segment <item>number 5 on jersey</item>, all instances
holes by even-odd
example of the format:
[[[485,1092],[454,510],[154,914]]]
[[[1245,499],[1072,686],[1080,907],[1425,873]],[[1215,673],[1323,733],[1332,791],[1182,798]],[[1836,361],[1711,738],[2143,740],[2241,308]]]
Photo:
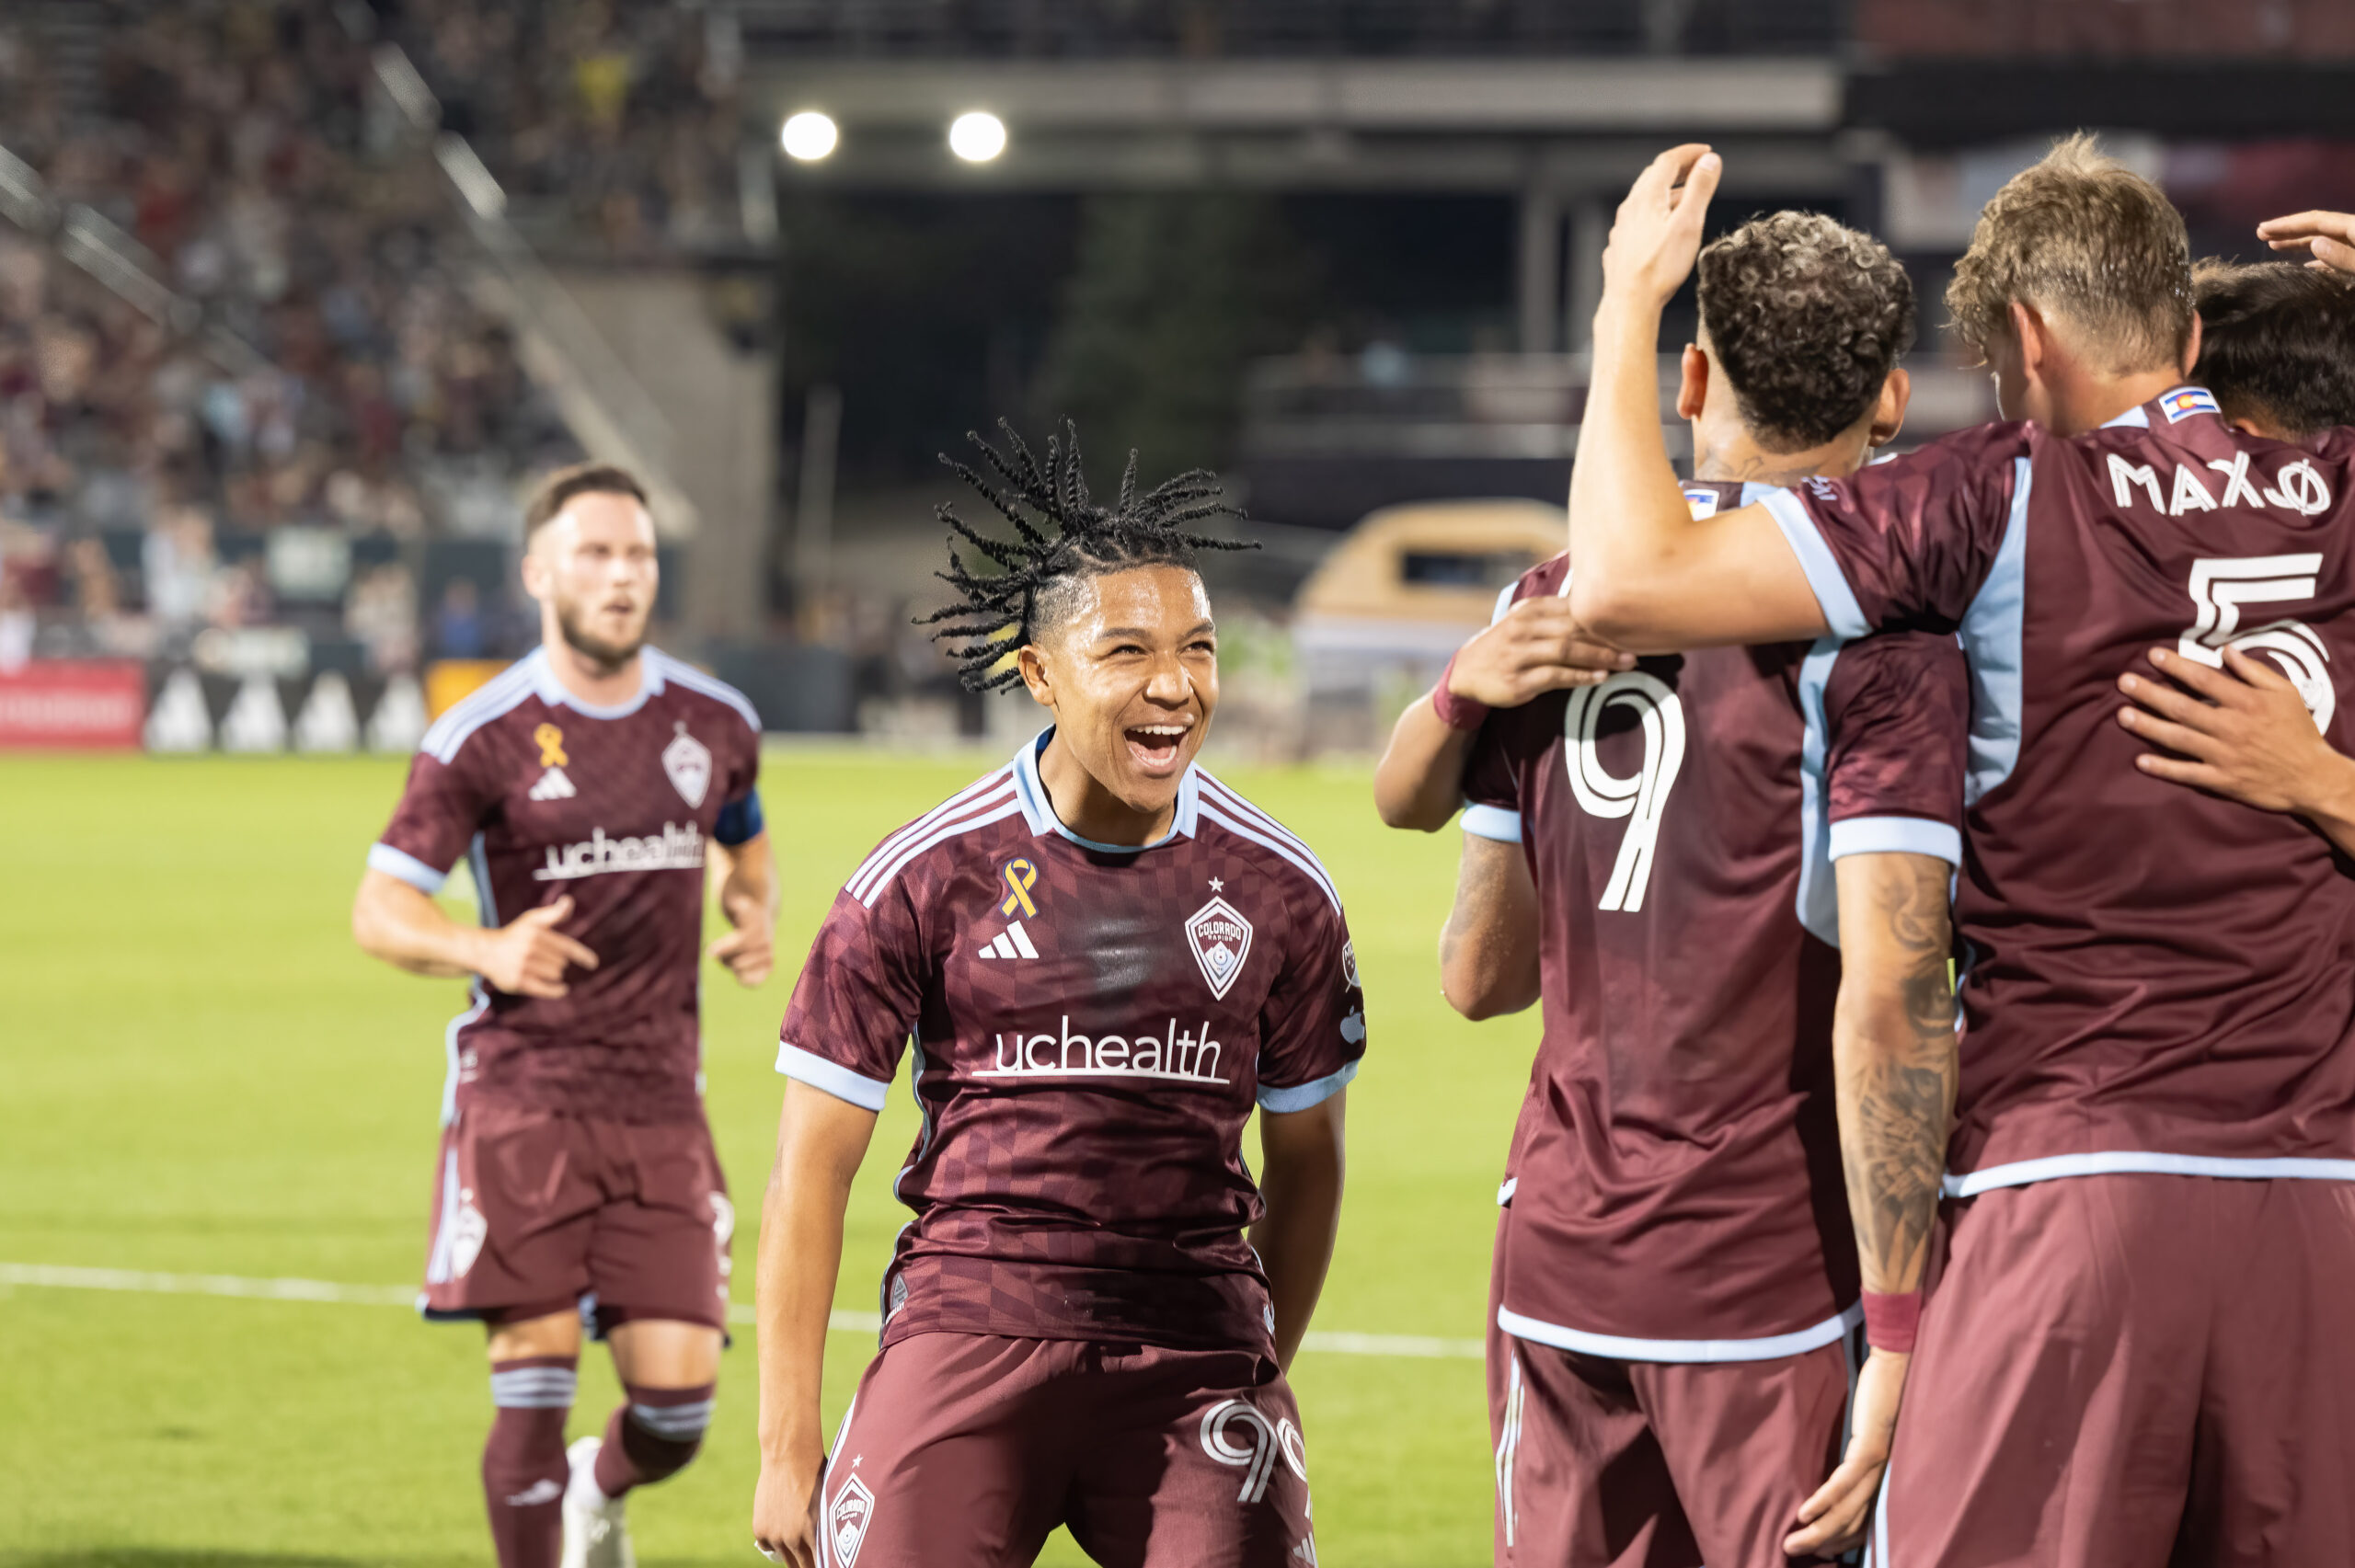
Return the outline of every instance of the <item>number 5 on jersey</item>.
[[[1684,753],[1685,727],[1680,698],[1669,685],[1648,673],[1637,670],[1615,674],[1603,683],[1573,691],[1567,709],[1564,757],[1573,794],[1583,810],[1600,818],[1630,818],[1598,909],[1609,911],[1639,912],[1651,871],[1662,815]],[[1615,775],[1603,767],[1597,754],[1597,739],[1606,711],[1615,705],[1635,708],[1642,728],[1644,750],[1640,771],[1631,778]]]
[[[2244,631],[2240,623],[2242,606],[2312,600],[2315,595],[2323,556],[2319,552],[2256,557],[2195,559],[2188,586],[2198,616],[2195,624],[2178,638],[2180,655],[2217,669],[2223,667],[2223,648],[2269,654],[2298,690],[2319,730],[2326,732],[2335,711],[2335,691],[2328,668],[2328,653],[2319,635],[2302,622],[2284,619]]]

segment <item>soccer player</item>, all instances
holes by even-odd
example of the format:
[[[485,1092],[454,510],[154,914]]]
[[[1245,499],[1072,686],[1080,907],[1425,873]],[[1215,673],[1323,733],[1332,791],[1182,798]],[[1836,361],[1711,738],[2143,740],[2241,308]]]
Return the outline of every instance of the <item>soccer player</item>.
[[[1377,781],[1377,800],[1393,824],[1437,828],[1470,795],[1456,903],[1442,939],[1442,983],[1452,1004],[1475,1019],[1543,1001],[1545,1033],[1508,1161],[1492,1288],[1489,1375],[1499,1564],[1763,1564],[1853,1547],[1869,1513],[1896,1409],[1886,1357],[1867,1371],[1846,1462],[1839,1467],[1860,1280],[1837,1146],[1836,1086],[1870,1095],[1951,1051],[1947,892],[1959,853],[1967,681],[1956,639],[1923,632],[1649,658],[1629,672],[1596,677],[1594,648],[1546,649],[1535,615],[1566,613],[1567,556],[1523,577],[1493,627],[1459,652],[1439,691],[1403,718]],[[1784,212],[1746,224],[1700,255],[1701,341],[1684,348],[1678,410],[1693,423],[1695,478],[1685,501],[1701,513],[1817,474],[1847,475],[1898,432],[1914,319],[1912,284],[1884,246],[1820,215]],[[1886,1289],[1882,1266],[1918,1268],[1924,1236],[1879,1237],[1874,1205],[1859,1203],[1867,1288]],[[1951,1080],[1924,1070],[1907,1109],[1921,1137],[1943,1147]],[[1487,713],[1476,693],[1517,703],[1519,681],[1578,686]]]
[[[1956,1205],[1942,1270],[1922,1319],[1872,1545],[1896,1564],[2340,1563],[2354,1561],[2355,1342],[2343,1330],[2355,1265],[2355,891],[2327,840],[2302,823],[2139,773],[2134,736],[2118,722],[2117,673],[2155,644],[2160,672],[2257,650],[2282,662],[2319,729],[2347,749],[2333,673],[2355,658],[2355,557],[2338,546],[2355,521],[2355,435],[2336,429],[2302,447],[2239,432],[2187,375],[2200,348],[2184,224],[2159,191],[2077,137],[2010,181],[1985,208],[1947,296],[1960,335],[1987,354],[2008,421],[1947,436],[1912,454],[1695,521],[1683,504],[1658,431],[1652,365],[1660,309],[1691,267],[1718,161],[1696,145],[1664,154],[1623,203],[1610,248],[1570,521],[1574,612],[1603,639],[1642,650],[1913,626],[1959,630],[1972,668],[1971,770],[1957,921],[1966,945],[1959,1104],[1944,1189]],[[1926,1226],[1934,1171],[1913,1165],[1892,1200]]]
[[[2237,266],[2205,261],[2194,271],[2195,300],[2201,325],[2201,348],[2193,378],[2215,395],[2223,417],[2237,429],[2277,441],[2303,442],[2336,426],[2355,424],[2355,286],[2342,274],[2281,261]]]
[[[694,1457],[710,1416],[726,1318],[732,1212],[701,1106],[698,958],[707,853],[726,865],[719,903],[734,928],[708,949],[748,987],[769,975],[775,887],[756,784],[760,725],[741,693],[644,643],[657,587],[655,536],[641,486],[622,469],[590,464],[553,475],[528,501],[523,582],[540,606],[543,647],[445,713],[426,733],[392,821],[372,851],[352,918],[356,940],[370,954],[420,975],[474,977],[473,1005],[451,1025],[432,1236],[420,1307],[431,1320],[478,1319],[488,1325],[494,1419],[482,1459],[483,1481],[500,1568],[551,1568],[562,1545],[565,1568],[625,1568],[633,1562],[622,1501],[633,1487],[671,1476]],[[584,1318],[609,1342],[626,1398],[596,1436],[564,1445]],[[432,898],[461,856],[469,859],[481,924],[454,922]]]
[[[942,514],[982,561],[951,556],[959,604],[938,615],[974,689],[1024,684],[1054,722],[1014,759],[884,841],[837,896],[782,1024],[783,1115],[758,1254],[762,1471],[753,1509],[755,1541],[775,1561],[835,1568],[985,1568],[1028,1563],[1059,1523],[1098,1562],[1151,1568],[1302,1568],[1315,1562],[1304,1446],[1286,1373],[1327,1274],[1341,1196],[1344,1094],[1366,1042],[1358,970],[1332,882],[1304,843],[1195,764],[1219,696],[1215,630],[1187,524],[1221,510],[1215,477],[1197,470],[1138,495],[1134,457],[1112,506],[1090,499],[1069,428],[1039,462],[1022,442],[985,452],[994,478],[961,470],[1016,528],[1003,542]],[[895,1185],[914,1213],[881,1283],[882,1341],[828,1455],[820,1425],[820,1380],[847,1192],[905,1047],[924,1128]],[[1254,1182],[1240,1138],[1257,1103],[1262,1173]]]

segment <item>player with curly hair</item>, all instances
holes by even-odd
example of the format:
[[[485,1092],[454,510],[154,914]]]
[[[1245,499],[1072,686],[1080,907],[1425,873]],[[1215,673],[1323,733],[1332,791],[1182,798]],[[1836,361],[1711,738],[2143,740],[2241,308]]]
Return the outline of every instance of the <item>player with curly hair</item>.
[[[1100,1562],[1178,1568],[1314,1563],[1304,1443],[1285,1374],[1321,1288],[1338,1221],[1344,1093],[1365,1047],[1362,995],[1338,893],[1307,846],[1195,763],[1219,697],[1216,630],[1196,560],[1231,544],[1189,530],[1228,509],[1213,475],[1190,471],[1141,494],[1133,457],[1111,505],[1091,498],[1070,426],[1040,457],[1010,431],[1003,452],[975,439],[988,471],[951,464],[1013,527],[1011,539],[976,529],[947,507],[955,603],[931,618],[971,690],[1023,685],[1053,722],[1005,765],[887,838],[851,876],[815,941],[783,1024],[778,1070],[788,1079],[760,1244],[761,1476],[753,1507],[755,1541],[774,1561],[852,1568],[1027,1565],[1059,1525]],[[895,1186],[913,1212],[881,1282],[882,1340],[828,1456],[820,1421],[821,1379],[849,1187],[906,1046],[924,1127]],[[1244,1161],[1241,1134],[1256,1105],[1261,1114],[1260,1177]]]
[[[1675,654],[1600,669],[1547,640],[1578,636],[1566,555],[1526,573],[1432,692],[1404,715],[1377,776],[1377,804],[1392,825],[1436,830],[1463,812],[1464,858],[1440,953],[1443,993],[1475,1020],[1542,1004],[1544,1031],[1506,1162],[1493,1271],[1488,1365],[1498,1563],[1672,1568],[1835,1556],[1862,1536],[1896,1410],[1890,1366],[1853,1366],[1861,1290],[1878,1286],[1853,1243],[1835,1104],[1852,1088],[1907,1082],[1917,1137],[1943,1139],[1945,1080],[1912,1069],[1951,1050],[1947,889],[1959,854],[1967,678],[1953,637],[1917,633]],[[1782,211],[1749,222],[1701,253],[1699,339],[1683,349],[1678,410],[1691,422],[1695,457],[1683,498],[1696,514],[1739,505],[1777,485],[1853,471],[1897,433],[1904,410],[1915,301],[1904,270],[1882,244],[1820,214]],[[1923,1237],[1890,1246],[1913,1266]]]

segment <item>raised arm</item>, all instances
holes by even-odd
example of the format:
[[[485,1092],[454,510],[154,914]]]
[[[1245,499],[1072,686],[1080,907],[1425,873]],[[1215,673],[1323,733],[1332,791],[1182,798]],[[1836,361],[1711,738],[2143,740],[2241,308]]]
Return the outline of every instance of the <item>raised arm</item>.
[[[1346,1088],[1301,1111],[1260,1113],[1262,1219],[1251,1228],[1249,1240],[1268,1273],[1275,1321],[1274,1335],[1280,1365],[1288,1369],[1304,1335],[1326,1279],[1338,1230],[1345,1170],[1345,1110]]]
[[[827,1330],[841,1264],[844,1218],[851,1185],[871,1138],[877,1115],[799,1081],[787,1081],[780,1119],[777,1150],[763,1207],[756,1279],[760,1470],[753,1505],[755,1546],[774,1561],[811,1568],[821,1562],[816,1544],[818,1495],[827,1455],[820,1403]]]
[[[1690,144],[1663,153],[1638,178],[1619,210],[1604,256],[1605,287],[1592,332],[1592,368],[1570,488],[1571,605],[1578,620],[1604,642],[1640,653],[1812,638],[1826,630],[1825,619],[1797,555],[1763,507],[1746,507],[1695,521],[1668,458],[1660,418],[1657,359],[1661,311],[1691,271],[1699,249],[1706,204],[1720,177],[1719,160],[1703,145]]]
[[[1389,827],[1433,831],[1448,824],[1462,803],[1462,777],[1465,757],[1488,709],[1519,706],[1547,691],[1591,685],[1634,666],[1634,657],[1603,645],[1578,624],[1567,600],[1555,593],[1521,600],[1465,644],[1451,660],[1438,687],[1403,712],[1376,771],[1376,807]]]
[[[1849,1447],[1834,1474],[1800,1509],[1801,1528],[1785,1542],[1788,1553],[1836,1555],[1860,1541],[1883,1472],[1907,1373],[1924,1264],[1940,1195],[1958,1077],[1954,1001],[1949,979],[1951,864],[1941,858],[1915,853],[1849,854],[1836,862],[1843,974],[1835,1012],[1833,1042],[1842,1154],[1860,1264],[1871,1348],[1853,1397]]]
[[[1537,894],[1521,845],[1465,831],[1454,903],[1440,938],[1440,964],[1443,995],[1456,1012],[1475,1022],[1524,1010],[1538,1001],[1540,989]]]

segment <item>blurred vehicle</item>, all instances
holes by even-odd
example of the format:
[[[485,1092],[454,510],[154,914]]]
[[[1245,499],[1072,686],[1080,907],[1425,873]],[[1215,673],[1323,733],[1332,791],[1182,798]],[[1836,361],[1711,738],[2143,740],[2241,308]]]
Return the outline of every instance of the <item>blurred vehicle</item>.
[[[1528,498],[1421,501],[1378,509],[1361,521],[1306,580],[1296,598],[1293,637],[1307,691],[1307,750],[1370,750],[1407,702],[1434,682],[1456,647],[1490,620],[1500,594],[1524,572],[1562,550],[1567,537],[1564,508]]]

